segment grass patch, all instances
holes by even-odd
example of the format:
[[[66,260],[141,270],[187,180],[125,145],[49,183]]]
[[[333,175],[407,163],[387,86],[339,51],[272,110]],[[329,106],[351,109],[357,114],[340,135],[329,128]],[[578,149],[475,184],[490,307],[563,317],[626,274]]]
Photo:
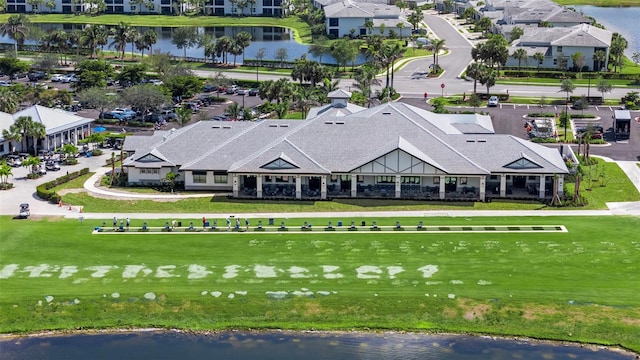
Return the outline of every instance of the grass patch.
[[[640,244],[637,240],[638,217],[502,218],[466,218],[340,219],[345,223],[376,220],[380,226],[393,226],[398,219],[406,229],[422,220],[425,226],[466,227],[566,225],[568,233],[460,233],[454,234],[353,232],[296,234],[287,232],[271,233],[112,235],[90,235],[94,220],[81,224],[76,220],[38,220],[18,221],[1,216],[0,226],[9,236],[0,241],[0,333],[89,328],[157,327],[208,330],[237,328],[336,329],[383,329],[470,332],[620,345],[640,352],[640,299],[637,295]],[[592,237],[603,229],[616,229],[616,237],[604,239]],[[299,224],[307,220],[317,226],[339,219],[295,219]],[[148,220],[150,225],[164,224],[164,219]]]
[[[76,189],[83,188],[85,183],[91,176],[95,174],[94,172],[90,172],[86,174],[78,177],[70,181],[55,187],[53,189],[54,192],[59,192],[60,190],[71,189]]]

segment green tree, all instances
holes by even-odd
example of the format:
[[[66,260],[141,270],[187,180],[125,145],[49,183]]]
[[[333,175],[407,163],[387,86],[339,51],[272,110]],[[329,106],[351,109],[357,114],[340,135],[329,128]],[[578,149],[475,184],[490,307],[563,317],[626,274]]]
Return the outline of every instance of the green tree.
[[[371,35],[373,31],[374,27],[374,24],[372,20],[370,19],[366,19],[364,23],[364,26],[367,30],[367,35]],[[397,6],[397,3],[396,4]]]
[[[517,48],[511,56],[518,61],[518,70],[520,70],[522,61],[525,60],[528,62],[528,57],[525,49],[521,48]]]
[[[198,35],[196,27],[178,27],[173,30],[171,42],[173,44],[179,49],[183,49],[183,59],[186,60],[186,53],[187,49],[196,45],[198,41]]]
[[[571,55],[571,56],[573,64],[575,71],[580,72],[582,72],[585,62],[585,57],[583,53],[581,52],[577,52]]]
[[[516,27],[513,28],[510,35],[510,41],[512,42],[518,39],[524,34],[524,30],[521,28],[516,26]]]
[[[19,95],[14,91],[9,88],[5,87],[0,87],[0,111],[2,112],[11,114],[17,112],[20,100]],[[4,138],[7,139],[7,137],[3,135]]]
[[[97,87],[91,87],[78,92],[76,97],[83,107],[97,109],[102,114],[105,110],[114,106],[119,102],[118,95],[107,95],[107,90],[103,88]]]
[[[240,31],[235,37],[235,41],[237,45],[241,47],[242,51],[242,56],[243,62],[244,64],[245,49],[251,44],[252,36],[251,34],[245,31]]]
[[[640,65],[640,52],[638,51],[637,51],[633,53],[632,57],[631,57],[633,61],[636,65],[637,67],[639,63]]]
[[[69,160],[72,159],[76,160],[75,159],[76,154],[78,154],[78,149],[76,145],[70,143],[66,143],[68,144],[63,145],[60,150],[64,157],[67,162],[71,161]]]
[[[148,113],[151,109],[158,109],[167,104],[171,104],[171,98],[163,87],[150,84],[142,84],[127,88],[122,91],[121,99],[133,108],[139,109],[143,115]]]
[[[266,56],[266,48],[262,47],[257,50],[255,54],[255,57],[258,62],[256,65],[256,83],[260,82],[259,81],[259,69],[262,65],[263,60]]]
[[[41,164],[41,159],[37,156],[30,156],[26,159],[22,161],[22,166],[28,169],[30,169],[30,174],[29,178],[33,178],[37,177],[39,165]]]
[[[153,45],[157,43],[158,36],[156,32],[154,30],[150,29],[143,33],[142,37],[144,44],[148,47],[150,55],[151,54],[153,53]]]
[[[561,121],[562,125],[565,129],[564,130],[564,138],[566,142],[566,135],[568,123],[568,119],[570,119],[570,115],[568,113],[569,94],[573,92],[576,87],[574,83],[568,77],[562,80],[560,87],[560,91],[566,93],[565,108],[563,116],[561,117]]]
[[[80,91],[84,89],[95,87],[106,87],[106,79],[113,76],[114,72],[113,68],[111,65],[100,60],[84,60],[76,65],[76,70],[78,73],[78,81],[75,85],[76,90]]]
[[[487,95],[489,95],[489,91],[491,87],[495,86],[495,85],[497,78],[497,71],[489,67],[485,66],[483,66],[479,81],[482,84],[486,87],[487,91]]]
[[[428,45],[429,50],[433,52],[434,66],[434,67],[431,72],[438,72],[439,67],[438,63],[439,53],[445,46],[446,39],[433,39],[429,45],[429,47]]]
[[[477,21],[476,22],[476,26],[477,30],[479,30],[484,34],[482,35],[486,34],[493,25],[492,21],[489,17],[485,17],[483,16]]]
[[[7,188],[9,176],[13,175],[12,171],[12,167],[7,164],[5,160],[2,160],[2,162],[0,162],[0,183],[2,184],[2,188]]]
[[[193,112],[191,108],[187,105],[183,105],[175,110],[176,118],[176,120],[179,126],[182,127],[186,126],[191,120]]]
[[[420,24],[424,19],[424,15],[422,11],[420,10],[415,10],[408,16],[407,21],[413,26],[413,30],[417,30]]]
[[[604,78],[601,77],[597,85],[597,89],[602,93],[603,101],[605,97],[605,93],[607,93],[611,92],[612,88],[613,88],[610,82]]]
[[[600,71],[606,63],[607,56],[606,58],[606,52],[602,50],[599,50],[594,53],[593,58],[594,62],[595,62],[594,66],[595,66],[594,70],[596,71]]]
[[[146,75],[146,64],[132,64],[130,65],[126,65],[120,72],[117,77],[117,79],[120,83],[122,85],[126,87],[140,83],[144,79]]]
[[[537,66],[539,69],[545,58],[545,54],[541,52],[537,52],[533,55],[533,59],[536,60]]]
[[[4,57],[0,59],[0,73],[7,75],[11,80],[15,74],[25,72],[29,70],[29,64],[26,62],[19,59],[15,57]]]
[[[346,70],[346,65],[350,62],[354,61],[359,51],[359,42],[351,40],[345,39],[339,39],[334,42],[331,46],[331,54],[339,65],[343,66],[345,72]]]
[[[90,48],[92,52],[90,57],[95,60],[98,48],[107,44],[108,43],[109,35],[108,30],[102,25],[87,25],[82,31],[80,38],[80,43]]]
[[[469,105],[473,107],[473,111],[476,112],[476,108],[480,106],[481,105],[481,101],[480,96],[479,96],[475,93],[469,97]]]
[[[481,78],[482,74],[484,65],[481,64],[477,62],[472,62],[468,67],[466,71],[466,75],[474,79],[474,83],[473,92],[475,95],[477,92],[477,81]]]
[[[124,60],[126,46],[130,40],[131,27],[128,23],[120,22],[116,27],[112,29],[112,38],[113,38],[111,42],[110,47],[115,47],[117,51],[121,53],[121,59]]]
[[[162,180],[163,182],[169,186],[171,192],[173,193],[175,186],[176,180],[180,177],[179,173],[169,172],[168,172]]]
[[[25,14],[17,14],[9,16],[6,23],[4,23],[0,26],[0,30],[3,36],[8,36],[14,40],[14,53],[17,57],[18,51],[18,43],[22,44],[27,37],[29,33],[29,20]]]
[[[286,61],[288,58],[288,53],[286,48],[282,47],[283,48],[278,48],[275,53],[274,58],[279,61],[280,61],[280,65],[282,68],[284,61]]]
[[[57,47],[60,58],[60,64],[66,64],[66,51],[68,48],[68,42],[67,44],[69,38],[67,32],[63,30],[57,30],[50,34],[50,36],[52,41]]]
[[[226,113],[227,111],[228,116],[235,120],[237,120],[239,117],[242,111],[242,107],[236,102],[232,102],[227,108]]]
[[[470,23],[474,21],[477,15],[477,11],[475,8],[471,7],[468,7],[463,11],[462,16],[466,21],[468,23]]]
[[[162,86],[166,87],[171,93],[173,97],[189,98],[202,91],[203,85],[201,81],[195,76],[189,75],[185,76],[175,76],[168,78]]]
[[[624,61],[624,52],[627,48],[628,44],[627,40],[618,33],[613,33],[610,48],[610,56],[612,60],[614,67],[614,72],[617,72],[618,67],[622,68]]]

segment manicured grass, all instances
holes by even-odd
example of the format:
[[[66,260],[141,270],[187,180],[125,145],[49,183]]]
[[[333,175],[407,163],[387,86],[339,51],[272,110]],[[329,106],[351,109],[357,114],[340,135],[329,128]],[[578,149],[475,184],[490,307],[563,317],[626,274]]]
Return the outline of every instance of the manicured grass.
[[[640,244],[636,237],[640,219],[635,217],[516,218],[443,218],[399,219],[404,224],[414,224],[421,220],[427,225],[447,226],[512,225],[566,225],[568,233],[526,234],[522,233],[436,234],[358,232],[294,234],[281,233],[215,234],[135,234],[91,235],[95,221],[59,220],[14,220],[2,216],[0,223],[3,232],[12,235],[0,241],[0,333],[99,328],[157,327],[199,330],[226,329],[391,329],[415,331],[471,332],[621,345],[640,352],[640,299],[637,295]],[[614,228],[617,236],[602,238],[593,235]],[[330,219],[298,219],[321,224]],[[151,225],[164,224],[164,219],[148,220]],[[397,219],[377,219],[382,226]]]
[[[86,174],[78,177],[66,183],[60,185],[52,189],[56,192],[66,189],[76,189],[83,188],[86,181],[87,180],[94,174],[96,174],[94,172],[90,172]]]
[[[292,16],[284,18],[268,17],[246,17],[224,16],[177,16],[155,15],[104,14],[96,16],[84,15],[62,14],[28,14],[29,20],[33,23],[52,23],[85,24],[118,25],[121,21],[134,26],[148,26],[165,27],[169,25],[173,27],[188,26],[273,26],[290,28],[294,30],[294,36],[297,42],[306,43],[311,42],[311,32],[309,26],[297,17]],[[0,22],[5,22],[11,14],[0,14]]]

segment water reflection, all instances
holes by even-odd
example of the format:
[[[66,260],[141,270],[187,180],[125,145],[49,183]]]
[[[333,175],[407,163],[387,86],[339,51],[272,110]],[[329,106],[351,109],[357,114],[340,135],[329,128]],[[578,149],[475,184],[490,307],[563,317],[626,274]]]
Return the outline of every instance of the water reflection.
[[[633,355],[620,353],[602,349],[521,341],[463,336],[443,336],[412,334],[310,333],[250,333],[234,332],[206,335],[171,333],[141,332],[131,333],[24,338],[0,341],[0,354],[3,360],[36,359],[163,359],[200,360],[206,358],[233,360],[257,359],[274,360],[303,359],[307,360],[344,359],[430,360],[434,359],[445,360],[559,359],[610,360],[634,359]]]

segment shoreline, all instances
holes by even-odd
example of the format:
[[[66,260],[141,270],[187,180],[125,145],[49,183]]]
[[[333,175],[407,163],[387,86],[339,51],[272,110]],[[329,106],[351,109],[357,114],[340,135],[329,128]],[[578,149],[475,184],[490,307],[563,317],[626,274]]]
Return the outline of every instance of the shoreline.
[[[487,340],[494,340],[514,342],[534,343],[556,347],[565,346],[595,350],[604,350],[624,355],[632,356],[636,359],[640,359],[640,354],[632,350],[619,345],[608,345],[567,341],[550,339],[541,339],[523,336],[496,335],[481,333],[464,332],[460,333],[448,332],[388,330],[357,330],[353,331],[343,330],[300,330],[278,329],[237,329],[215,330],[196,330],[173,328],[135,328],[128,328],[67,330],[51,330],[20,334],[12,333],[0,333],[0,343],[25,338],[46,338],[85,335],[141,334],[145,333],[190,335],[202,337],[213,336],[227,333],[250,334],[282,334],[290,336],[299,335],[312,335],[316,336],[327,335],[353,335],[374,336],[387,334],[396,335],[455,337],[472,337]]]

